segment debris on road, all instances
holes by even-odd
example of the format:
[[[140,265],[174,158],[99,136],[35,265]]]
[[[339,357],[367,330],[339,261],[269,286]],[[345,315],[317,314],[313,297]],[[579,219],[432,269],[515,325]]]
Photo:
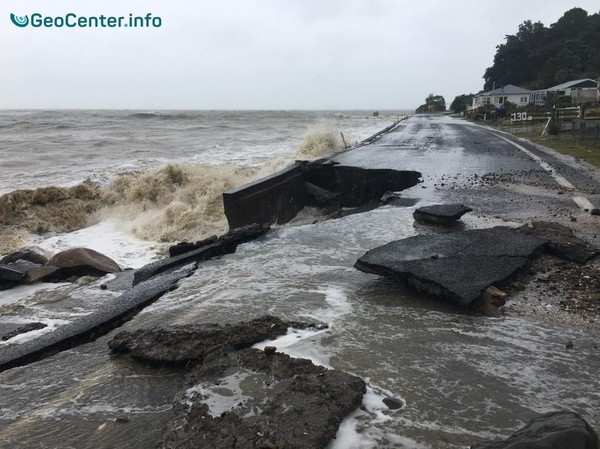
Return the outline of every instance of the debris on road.
[[[459,204],[447,204],[443,205],[434,205],[422,207],[415,210],[413,216],[416,221],[421,223],[437,225],[450,225],[457,221],[466,213],[473,211],[472,208]]]

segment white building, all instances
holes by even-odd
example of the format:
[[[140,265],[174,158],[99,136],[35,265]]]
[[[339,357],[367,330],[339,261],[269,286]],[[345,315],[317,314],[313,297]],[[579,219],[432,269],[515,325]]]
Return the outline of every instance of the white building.
[[[481,106],[488,105],[492,105],[496,107],[500,107],[507,101],[518,106],[526,106],[530,101],[530,95],[533,91],[514,85],[508,84],[508,85],[486,92],[479,93],[474,96],[473,101],[472,108],[475,109]]]

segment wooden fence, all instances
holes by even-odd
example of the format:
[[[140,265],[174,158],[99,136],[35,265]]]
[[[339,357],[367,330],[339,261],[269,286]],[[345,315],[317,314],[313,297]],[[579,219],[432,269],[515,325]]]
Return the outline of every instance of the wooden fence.
[[[572,125],[571,132],[572,137],[579,142],[583,142],[597,146],[600,146],[600,122],[595,122],[580,120],[575,120]]]

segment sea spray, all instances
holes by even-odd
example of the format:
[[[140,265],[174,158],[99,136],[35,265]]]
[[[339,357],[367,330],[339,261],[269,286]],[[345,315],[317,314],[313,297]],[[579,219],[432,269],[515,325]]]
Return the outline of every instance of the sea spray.
[[[97,220],[113,219],[123,223],[132,234],[139,238],[162,242],[193,241],[202,239],[214,234],[220,234],[227,231],[227,223],[223,208],[222,193],[270,173],[274,169],[286,165],[286,161],[275,161],[262,167],[202,164],[169,164],[146,173],[122,175],[114,179],[102,194],[106,205],[93,216]]]
[[[17,190],[0,196],[0,255],[28,244],[30,234],[65,233],[72,232],[108,219],[138,238],[160,242],[192,241],[228,231],[222,203],[222,193],[226,191],[272,173],[293,162],[292,154],[282,155],[261,166],[205,163],[195,164],[171,163],[149,171],[135,171],[117,175],[104,185],[88,180],[71,187],[50,186],[29,190]],[[339,132],[335,131],[330,122],[320,122],[309,127],[297,148],[296,159],[317,159],[333,153],[343,148]]]
[[[326,121],[322,121],[310,127],[305,134],[303,139],[298,148],[296,155],[296,159],[316,159],[331,155],[345,147],[338,132],[334,130],[332,124]]]
[[[98,187],[88,182],[84,182],[70,187],[63,187],[53,186],[29,190],[19,190],[0,196],[0,253],[5,253],[22,245],[25,241],[28,233],[69,232],[87,226],[89,217],[101,204],[100,192]]]

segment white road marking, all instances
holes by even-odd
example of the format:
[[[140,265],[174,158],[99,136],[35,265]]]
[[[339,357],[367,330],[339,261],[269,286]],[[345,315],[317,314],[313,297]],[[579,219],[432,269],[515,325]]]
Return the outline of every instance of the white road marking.
[[[535,161],[561,186],[574,192],[578,192],[574,185],[561,175],[549,164],[537,155],[509,139],[498,134],[492,132],[493,135],[509,143],[523,152]],[[571,199],[583,210],[592,210],[595,206],[586,198],[580,195],[574,196]]]

